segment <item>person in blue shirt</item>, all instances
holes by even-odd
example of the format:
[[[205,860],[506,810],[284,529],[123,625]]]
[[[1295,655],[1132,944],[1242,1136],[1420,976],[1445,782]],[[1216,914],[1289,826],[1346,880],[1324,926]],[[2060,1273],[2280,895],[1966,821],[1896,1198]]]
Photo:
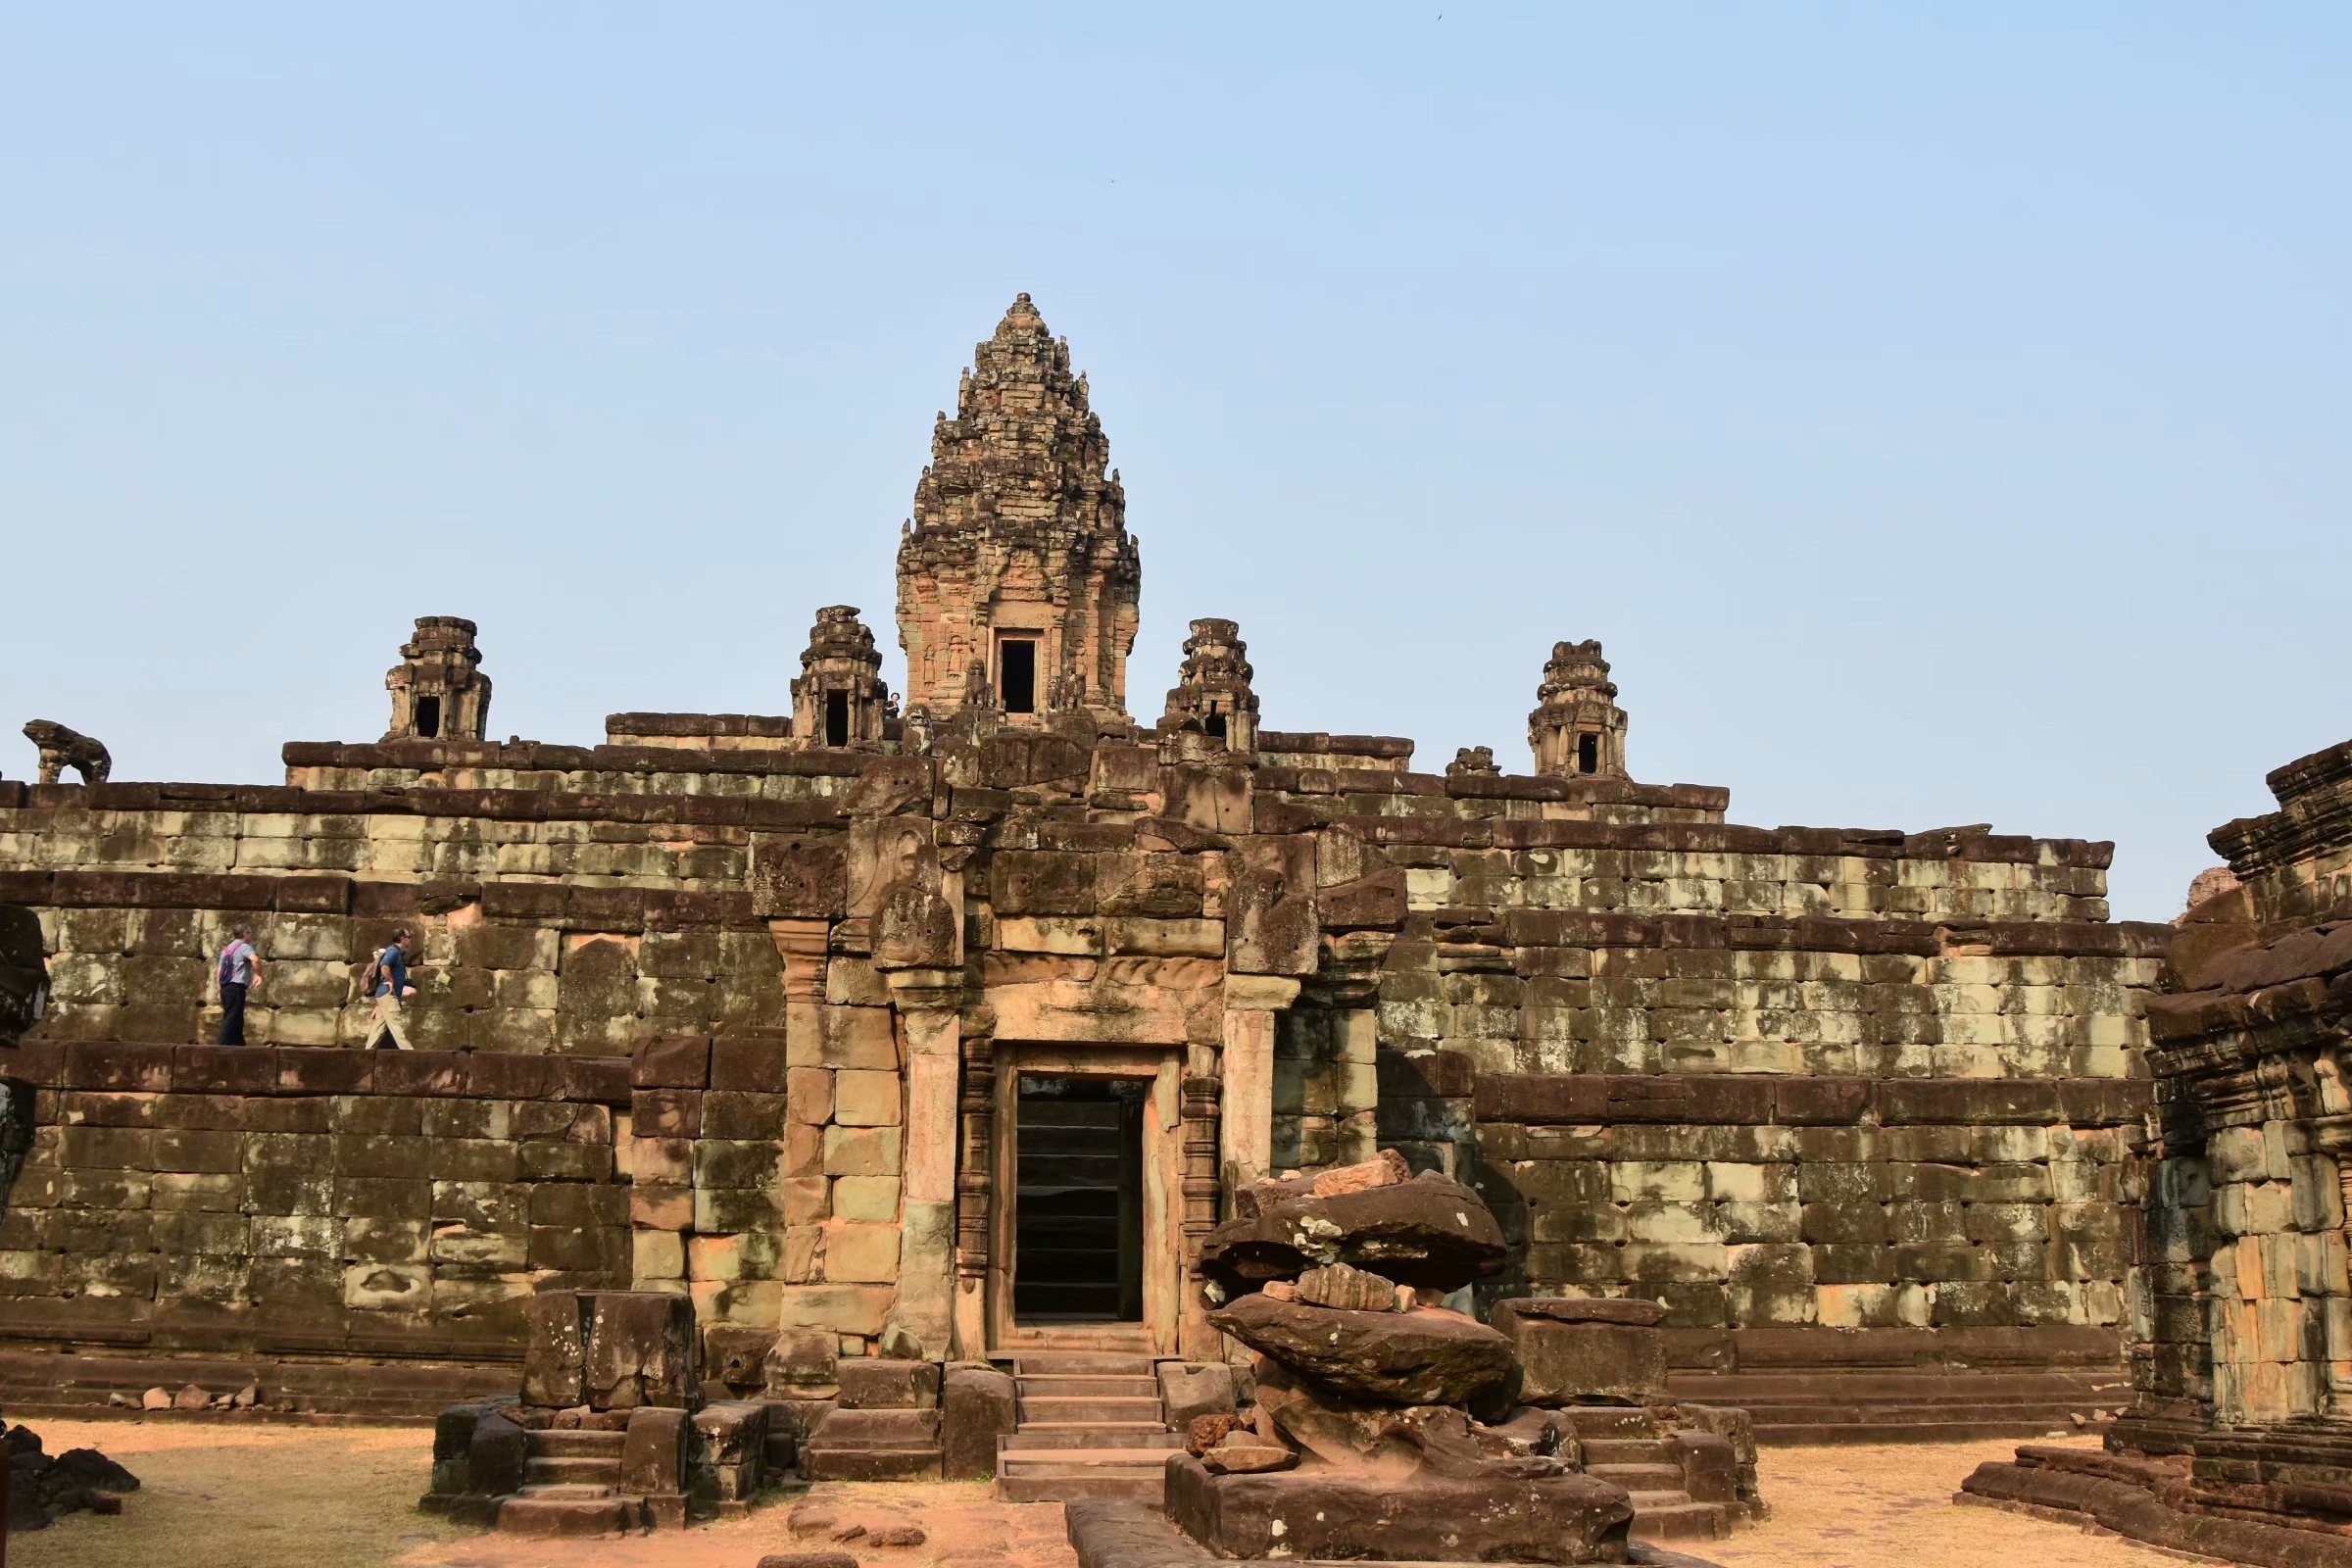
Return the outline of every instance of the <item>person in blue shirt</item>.
[[[250,990],[258,981],[261,961],[252,942],[251,926],[239,925],[233,930],[231,939],[221,952],[217,966],[217,977],[222,1013],[217,1044],[226,1047],[244,1045],[245,1008]]]
[[[410,984],[407,956],[412,937],[406,927],[395,930],[392,941],[371,964],[373,1004],[371,1027],[362,1049],[386,1049],[413,1050],[400,1020],[403,1001],[416,995],[416,988]],[[390,1048],[377,1044],[388,1036]]]

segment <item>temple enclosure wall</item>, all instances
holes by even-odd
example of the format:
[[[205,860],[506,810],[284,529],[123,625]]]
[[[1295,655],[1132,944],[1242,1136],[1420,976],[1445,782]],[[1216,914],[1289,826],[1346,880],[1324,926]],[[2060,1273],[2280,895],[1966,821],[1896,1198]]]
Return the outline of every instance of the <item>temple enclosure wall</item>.
[[[558,749],[425,743],[288,750],[289,769],[321,787],[0,786],[0,894],[40,910],[57,999],[32,1051],[43,1129],[1,1252],[0,1329],[23,1346],[476,1365],[511,1355],[517,1302],[545,1288],[680,1290],[729,1332],[822,1326],[856,1351],[911,1332],[905,1282],[926,1276],[928,1349],[945,1351],[950,1290],[982,1291],[1000,1244],[978,1199],[938,1171],[991,1169],[984,1102],[1006,1057],[1053,1040],[1174,1053],[1193,1158],[1166,1234],[1197,1236],[1241,1174],[1334,1166],[1387,1146],[1478,1185],[1512,1235],[1514,1266],[1489,1293],[1634,1294],[1664,1301],[1678,1365],[1730,1370],[1762,1346],[1781,1362],[1852,1360],[1863,1338],[1899,1359],[2039,1365],[2116,1360],[2124,1306],[2139,1018],[2168,932],[2105,921],[2102,846],[1961,832],[1919,836],[1727,826],[1721,790],[1363,768],[1169,764],[1149,745],[1025,737],[912,760],[836,751],[663,755],[669,793],[612,791],[620,770],[542,766]],[[367,1030],[354,976],[398,924],[417,933],[415,1054],[346,1052]],[[177,1044],[210,1030],[209,958],[233,923],[251,922],[270,968],[243,1053]],[[891,952],[886,908],[910,864],[941,911],[913,951]],[[949,1077],[919,1059],[945,1019],[955,1037]],[[1237,1136],[1253,1093],[1263,1136]]]

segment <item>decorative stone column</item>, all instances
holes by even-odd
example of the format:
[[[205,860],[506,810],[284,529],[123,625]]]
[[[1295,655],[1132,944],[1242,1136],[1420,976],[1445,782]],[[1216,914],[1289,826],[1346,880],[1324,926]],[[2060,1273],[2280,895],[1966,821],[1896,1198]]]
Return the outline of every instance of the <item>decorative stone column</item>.
[[[1236,1189],[1265,1178],[1271,1172],[1275,1014],[1296,1000],[1302,982],[1293,977],[1228,974],[1225,980],[1220,1138],[1221,1179],[1227,1200]]]
[[[1181,1113],[1183,1128],[1183,1242],[1187,1280],[1178,1318],[1178,1351],[1189,1360],[1214,1359],[1222,1353],[1219,1334],[1207,1323],[1200,1261],[1203,1243],[1219,1221],[1219,1102],[1221,1085],[1216,1053],[1204,1047],[1190,1047],[1181,1089]]]
[[[963,974],[956,969],[909,968],[889,971],[887,977],[900,1020],[906,1093],[898,1320],[919,1342],[926,1357],[980,1356],[986,1348],[962,1342],[954,1324],[960,1021]]]

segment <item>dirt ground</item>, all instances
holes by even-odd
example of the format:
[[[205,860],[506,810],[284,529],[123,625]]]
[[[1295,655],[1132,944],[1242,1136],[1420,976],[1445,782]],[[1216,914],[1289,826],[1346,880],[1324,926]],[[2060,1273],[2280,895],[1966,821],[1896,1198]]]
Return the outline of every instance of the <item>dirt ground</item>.
[[[625,1541],[538,1543],[456,1528],[414,1511],[429,1473],[429,1431],[414,1428],[308,1428],[45,1420],[30,1422],[52,1452],[82,1445],[100,1446],[143,1478],[120,1518],[67,1517],[45,1532],[10,1538],[11,1568],[753,1568],[766,1551],[847,1548],[874,1568],[1074,1568],[1056,1504],[1000,1504],[986,1485],[817,1487],[804,1502],[874,1532],[893,1524],[919,1524],[929,1537],[921,1546],[877,1548],[857,1541],[837,1548],[825,1533],[794,1535],[791,1502],[767,1506],[747,1520]],[[1761,1474],[1774,1518],[1728,1541],[1683,1546],[1729,1568],[2173,1568],[2175,1560],[2111,1538],[1949,1500],[1960,1480],[1984,1459],[2005,1457],[2014,1444],[1993,1442],[1946,1446],[1766,1449]]]

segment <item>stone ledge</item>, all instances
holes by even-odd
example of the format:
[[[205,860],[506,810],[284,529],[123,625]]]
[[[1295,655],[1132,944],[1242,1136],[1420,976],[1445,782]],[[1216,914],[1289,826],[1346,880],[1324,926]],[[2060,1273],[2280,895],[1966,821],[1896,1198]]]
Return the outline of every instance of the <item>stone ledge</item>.
[[[763,928],[751,891],[709,893],[657,888],[556,882],[394,881],[336,875],[198,874],[156,871],[0,871],[0,901],[40,907],[182,908],[287,913],[318,913],[382,919],[442,912],[478,902],[485,917],[554,924],[560,929],[632,933],[704,927]]]
[[[1880,1125],[1984,1124],[2104,1126],[2135,1125],[2152,1101],[2148,1082],[2129,1079],[1965,1079],[1775,1078],[1758,1074],[1480,1074],[1473,1085],[1476,1120],[1540,1125],[1626,1123],[1714,1125]]]
[[[74,811],[209,811],[317,815],[408,815],[523,820],[569,820],[793,829],[833,826],[847,819],[838,804],[830,801],[790,802],[706,794],[600,794],[543,789],[457,789],[423,785],[375,790],[314,790],[291,786],[220,786],[130,783],[32,785],[0,781],[0,809]],[[758,771],[698,765],[667,768],[669,772]],[[777,758],[822,755],[867,762],[870,755],[777,753]],[[646,756],[676,758],[697,755],[652,747]],[[713,753],[722,758],[762,758],[771,753]],[[827,771],[845,777],[859,770],[836,766]]]
[[[2051,921],[1980,921],[1929,916],[1910,919],[1803,915],[1647,914],[1515,907],[1493,912],[1502,942],[1517,947],[1622,948],[1755,951],[1792,950],[1931,957],[1952,956],[2162,957],[2176,934],[2172,926],[2143,922]]]
[[[559,1101],[621,1107],[631,1104],[631,1061],[625,1058],[580,1057],[479,1052],[368,1052],[346,1047],[216,1046],[33,1039],[0,1057],[9,1074],[41,1089],[132,1094],[193,1094],[254,1098],[351,1095]]]

